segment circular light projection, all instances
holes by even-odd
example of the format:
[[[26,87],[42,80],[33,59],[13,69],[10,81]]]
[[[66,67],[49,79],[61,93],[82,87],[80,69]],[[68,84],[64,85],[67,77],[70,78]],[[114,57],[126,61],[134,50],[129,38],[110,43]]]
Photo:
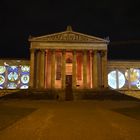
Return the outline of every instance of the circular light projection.
[[[0,75],[0,85],[2,85],[5,81],[5,77],[2,75]]]
[[[2,74],[6,71],[6,67],[4,66],[0,66],[0,74]]]
[[[21,78],[22,83],[27,84],[29,81],[29,75],[22,75]]]
[[[108,84],[111,88],[115,89],[120,88],[118,89],[122,88],[125,84],[125,78],[123,73],[119,71],[113,71],[109,73],[108,76]],[[117,82],[118,79],[118,84]]]
[[[138,80],[136,84],[136,86],[139,90],[140,88],[140,81]]]
[[[131,81],[129,82],[134,82],[138,81],[139,77],[140,77],[139,70],[139,69],[130,68],[130,70],[126,70],[125,75],[126,79],[129,80]]]
[[[3,89],[2,85],[1,87],[0,85],[0,89]]]
[[[123,87],[125,84],[125,77],[123,73],[119,71],[118,72],[118,87],[119,89]]]
[[[116,71],[113,71],[109,73],[108,76],[108,84],[111,88],[116,89],[117,89],[116,75]]]
[[[9,88],[7,89],[16,89],[17,87],[16,83],[8,83],[7,87]]]
[[[22,73],[23,72],[29,72],[30,71],[30,67],[28,66],[21,66]]]
[[[22,89],[28,89],[28,85],[23,85],[19,88]]]
[[[10,72],[8,75],[8,80],[12,81],[16,81],[18,78],[18,74],[15,72]]]

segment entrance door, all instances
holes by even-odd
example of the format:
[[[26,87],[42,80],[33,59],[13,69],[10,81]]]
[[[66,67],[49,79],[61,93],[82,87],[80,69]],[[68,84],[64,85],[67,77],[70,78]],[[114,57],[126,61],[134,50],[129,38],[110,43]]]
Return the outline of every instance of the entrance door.
[[[72,86],[72,75],[66,75],[66,85],[65,96],[66,98],[64,99],[69,100],[73,100]]]

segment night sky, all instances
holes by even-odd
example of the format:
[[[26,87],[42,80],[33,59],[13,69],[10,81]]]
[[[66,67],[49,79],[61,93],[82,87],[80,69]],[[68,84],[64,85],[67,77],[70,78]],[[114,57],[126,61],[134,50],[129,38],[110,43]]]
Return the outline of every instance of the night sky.
[[[66,30],[67,25],[71,25],[74,31],[75,31],[95,36],[103,38],[109,37],[110,43],[108,49],[108,59],[119,59],[123,60],[130,59],[140,59],[140,11],[140,5],[138,1],[132,0],[116,0],[75,0],[71,1],[63,0],[23,0],[1,0],[0,3],[0,58],[22,58],[29,59],[29,44],[28,39],[29,35],[38,36],[59,32]]]

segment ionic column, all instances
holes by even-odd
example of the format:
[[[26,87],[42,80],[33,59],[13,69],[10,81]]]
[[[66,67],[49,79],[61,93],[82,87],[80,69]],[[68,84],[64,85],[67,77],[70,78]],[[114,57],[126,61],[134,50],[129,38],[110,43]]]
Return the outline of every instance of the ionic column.
[[[44,88],[45,86],[44,87],[45,80],[44,82],[45,78],[45,50],[41,50],[40,59],[40,88]]]
[[[61,70],[62,76],[62,81],[61,86],[62,84],[62,89],[65,89],[65,85],[66,77],[66,53],[64,49],[62,52],[62,72]]]
[[[47,81],[48,77],[47,78],[48,74],[47,76],[48,69],[47,71],[48,66],[47,63],[48,59],[47,61],[48,54],[48,50],[45,50],[45,75],[44,73],[45,76],[45,80],[44,78],[45,84],[45,88],[47,88],[47,84],[48,80]]]
[[[35,53],[34,55],[35,51],[34,49],[30,49],[30,81],[29,86],[30,88],[34,88],[34,79],[35,81],[34,77],[35,79],[34,74],[35,74],[34,71],[34,66],[35,60],[34,62],[35,57],[34,59]]]
[[[72,88],[75,89],[76,87],[76,51],[74,49],[73,54],[73,58],[72,71]]]
[[[88,51],[84,50],[83,55],[83,88],[87,88],[87,52]]]
[[[51,59],[51,87],[52,89],[55,88],[55,50],[52,50]]]
[[[35,79],[36,85],[35,86],[36,88],[40,88],[40,64],[41,54],[40,50],[37,50],[36,55],[36,81]]]
[[[101,53],[102,60],[101,58],[102,62],[102,85],[105,87],[109,86],[108,85],[107,72],[107,51],[106,50],[101,52],[102,54]]]
[[[92,68],[92,73],[93,71],[92,75],[93,77],[92,78],[92,82],[93,86],[91,87],[95,88],[98,88],[98,61],[97,50],[95,50],[94,52],[93,50],[93,55]]]

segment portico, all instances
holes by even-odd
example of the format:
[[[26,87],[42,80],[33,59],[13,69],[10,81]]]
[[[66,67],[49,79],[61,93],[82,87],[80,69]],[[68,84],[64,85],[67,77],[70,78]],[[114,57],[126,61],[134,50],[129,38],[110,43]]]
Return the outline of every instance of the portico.
[[[87,89],[94,88],[92,89],[107,87],[107,47],[108,41],[103,39],[92,36],[87,35],[72,31],[71,27],[68,27],[66,31],[58,33],[43,36],[39,37],[33,37],[29,38],[30,44],[30,54],[31,52],[30,59],[30,88],[47,89],[63,89],[67,88],[78,89]]]

